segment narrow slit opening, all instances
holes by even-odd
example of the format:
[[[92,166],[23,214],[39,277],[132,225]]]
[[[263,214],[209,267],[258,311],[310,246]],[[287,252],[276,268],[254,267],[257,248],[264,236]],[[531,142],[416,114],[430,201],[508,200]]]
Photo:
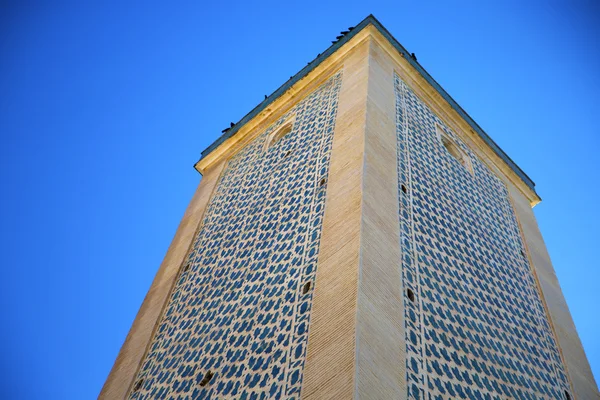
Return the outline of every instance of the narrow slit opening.
[[[320,181],[319,185],[321,186],[321,187],[325,185],[326,181],[325,178],[322,178]]]
[[[569,393],[567,393],[569,392],[565,390],[565,394],[566,400],[571,400],[571,397]]]
[[[139,379],[135,384],[133,388],[133,392],[136,392],[141,389],[144,381],[144,379]]]
[[[311,287],[311,281],[307,282],[303,285],[302,292],[303,295],[308,293],[310,291]]]
[[[401,188],[402,192],[406,194],[408,191],[405,185],[403,184],[402,183]]]
[[[406,290],[407,296],[411,302],[413,302],[415,301],[415,297],[414,292],[410,289],[408,289]]]
[[[214,374],[211,370],[207,371],[205,375],[201,381],[199,385],[202,387],[206,386],[211,380],[213,378]]]

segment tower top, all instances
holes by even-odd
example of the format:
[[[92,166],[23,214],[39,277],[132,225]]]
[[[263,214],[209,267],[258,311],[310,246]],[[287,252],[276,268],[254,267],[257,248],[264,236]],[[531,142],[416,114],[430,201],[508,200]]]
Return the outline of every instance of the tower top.
[[[201,152],[200,160],[195,164],[195,168],[200,172],[199,163],[214,150],[227,140],[232,137],[248,122],[265,110],[276,100],[289,90],[298,82],[304,78],[360,32],[369,26],[373,26],[394,48],[452,108],[489,147],[524,183],[537,197],[535,190],[535,183],[494,141],[469,115],[431,76],[418,62],[414,53],[409,53],[371,13],[357,25],[342,32],[328,48],[276,90],[236,123],[232,123],[230,127],[224,130],[221,136],[209,146]]]

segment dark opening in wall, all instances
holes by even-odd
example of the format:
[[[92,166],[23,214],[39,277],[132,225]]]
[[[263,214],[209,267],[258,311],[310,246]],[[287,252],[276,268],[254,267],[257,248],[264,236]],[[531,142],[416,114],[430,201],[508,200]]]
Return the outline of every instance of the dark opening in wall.
[[[408,289],[406,290],[407,296],[411,302],[413,302],[415,301],[415,297],[414,292],[410,289]]]
[[[302,294],[305,294],[309,292],[311,288],[311,282],[309,281],[304,284],[302,290]]]
[[[190,266],[190,264],[188,263],[184,266],[183,271],[183,272],[187,272],[189,270]]]
[[[214,375],[215,374],[210,371],[210,370],[208,371],[207,371],[205,375],[201,381],[199,385],[202,387],[205,386],[210,382]]]
[[[402,192],[406,194],[408,192],[407,187],[403,184],[402,183],[401,188]]]
[[[566,400],[571,400],[571,397],[567,391],[565,391],[565,394]]]
[[[323,177],[320,181],[319,185],[321,186],[321,187],[325,185],[326,181],[325,177],[324,179]]]
[[[144,382],[144,379],[139,379],[135,384],[133,388],[133,392],[136,392],[141,389]]]
[[[284,156],[284,158],[286,158],[290,156],[291,154],[291,150],[290,150],[286,152]]]

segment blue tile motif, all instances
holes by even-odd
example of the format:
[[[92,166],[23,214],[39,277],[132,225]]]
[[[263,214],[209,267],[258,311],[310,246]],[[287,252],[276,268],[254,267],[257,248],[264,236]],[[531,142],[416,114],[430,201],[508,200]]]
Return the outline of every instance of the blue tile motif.
[[[403,284],[414,293],[414,302],[405,296],[405,315],[408,399],[565,399],[565,391],[570,391],[568,380],[528,259],[517,220],[505,185],[411,90],[397,75],[395,81],[398,152],[399,199]],[[472,173],[447,151],[436,133],[439,128],[444,131],[471,161]]]
[[[309,281],[314,288],[330,157],[341,77],[338,72],[229,160],[210,201],[188,258],[188,268],[183,268],[135,382],[140,386],[130,394],[129,399],[287,399],[299,398],[305,356],[312,299],[312,289],[304,294],[302,288]],[[272,146],[265,146],[269,136],[290,120],[294,120],[292,131]],[[199,384],[208,370],[215,374],[205,387]]]

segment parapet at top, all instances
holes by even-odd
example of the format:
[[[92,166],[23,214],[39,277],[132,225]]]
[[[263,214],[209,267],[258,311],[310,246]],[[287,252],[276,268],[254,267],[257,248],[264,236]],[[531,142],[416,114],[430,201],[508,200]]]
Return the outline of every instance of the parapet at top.
[[[226,140],[236,134],[240,128],[260,113],[289,89],[296,83],[305,77],[325,60],[362,30],[371,25],[377,29],[407,61],[439,94],[470,126],[484,141],[514,172],[535,194],[535,183],[520,168],[462,108],[431,76],[417,61],[415,55],[408,52],[389,32],[371,13],[357,25],[341,33],[329,48],[322,53],[287,81],[259,104],[239,121],[223,131],[221,136],[201,153],[201,157],[199,161],[203,159]]]

